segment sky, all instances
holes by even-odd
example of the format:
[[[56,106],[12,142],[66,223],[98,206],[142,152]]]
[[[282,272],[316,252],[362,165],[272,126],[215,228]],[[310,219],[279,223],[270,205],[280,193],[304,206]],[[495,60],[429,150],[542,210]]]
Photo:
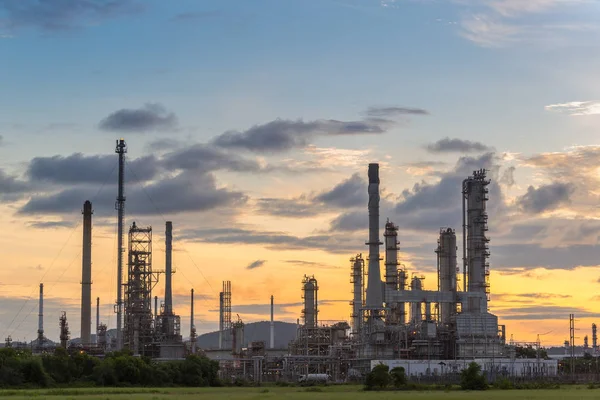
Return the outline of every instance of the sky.
[[[274,294],[276,319],[293,323],[300,317],[302,277],[314,274],[319,283],[320,321],[350,318],[350,257],[367,251],[367,166],[371,161],[381,163],[382,222],[388,218],[399,226],[400,257],[409,272],[425,276],[424,289],[435,290],[435,250],[440,227],[455,227],[460,246],[461,181],[476,169],[486,168],[491,181],[489,202],[491,310],[515,341],[541,340],[548,345],[559,345],[569,336],[569,313],[575,313],[580,345],[600,316],[598,290],[600,286],[600,145],[597,132],[600,127],[600,4],[595,0],[219,0],[165,2],[155,0],[0,0],[0,210],[2,262],[0,269],[0,334],[18,340],[36,338],[38,283],[45,284],[45,329],[47,337],[57,340],[59,313],[66,311],[73,338],[80,336],[81,212],[85,199],[94,207],[92,298],[100,297],[102,322],[115,327],[117,158],[114,141],[124,137],[128,146],[126,173],[126,225],[153,226],[154,269],[164,270],[164,223],[169,219],[174,225],[174,301],[184,336],[189,333],[189,291],[196,289],[196,330],[207,333],[218,326],[218,296],[223,280],[232,280],[233,313],[247,322],[269,319],[269,296]],[[154,290],[159,297],[164,296],[164,275]]]

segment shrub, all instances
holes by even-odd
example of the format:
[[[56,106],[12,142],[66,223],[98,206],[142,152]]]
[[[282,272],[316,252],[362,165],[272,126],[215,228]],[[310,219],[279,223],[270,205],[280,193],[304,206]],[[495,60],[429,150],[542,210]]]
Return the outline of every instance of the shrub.
[[[368,373],[366,377],[365,388],[367,390],[378,390],[385,389],[389,385],[391,378],[389,371],[389,366],[383,364],[379,364],[373,368],[371,372]]]
[[[461,388],[464,390],[486,390],[488,387],[485,376],[481,373],[481,366],[475,362],[471,362],[467,368],[461,372]]]
[[[407,381],[407,379],[404,367],[395,367],[390,371],[390,375],[394,385],[397,388],[399,388],[406,385]]]

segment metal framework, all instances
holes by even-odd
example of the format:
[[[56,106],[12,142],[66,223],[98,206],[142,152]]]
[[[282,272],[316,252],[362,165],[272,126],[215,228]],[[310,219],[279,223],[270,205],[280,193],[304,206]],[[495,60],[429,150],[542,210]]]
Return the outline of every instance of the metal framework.
[[[60,333],[60,337],[61,347],[66,349],[68,344],[68,342],[70,339],[70,333],[65,310],[63,311],[59,319]]]
[[[318,283],[315,277],[305,275],[302,281],[302,298],[304,301],[304,306],[302,312],[305,327],[314,327],[318,326]]]
[[[220,292],[220,319],[219,324],[220,328],[219,333],[219,348],[226,348],[232,345],[232,334],[231,330],[232,326],[231,309],[231,304],[232,294],[230,281],[223,281],[222,292]]]
[[[365,287],[366,278],[365,262],[361,254],[356,255],[358,256],[350,258],[351,266],[350,282],[353,286],[353,300],[349,303],[352,307],[351,315],[352,327],[352,332],[354,335],[358,335],[359,331],[361,312],[360,314],[360,309],[365,307],[365,297],[366,299]]]
[[[150,345],[153,341],[154,322],[152,312],[152,300],[151,291],[158,281],[158,273],[152,271],[152,227],[140,228],[134,222],[129,231],[128,272],[128,279],[125,289],[125,313],[124,336],[124,346],[130,349],[135,355],[152,355]]]

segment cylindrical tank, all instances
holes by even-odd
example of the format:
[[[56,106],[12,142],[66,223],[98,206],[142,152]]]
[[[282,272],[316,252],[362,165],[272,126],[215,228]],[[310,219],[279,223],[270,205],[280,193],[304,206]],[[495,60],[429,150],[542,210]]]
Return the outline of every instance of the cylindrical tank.
[[[397,290],[398,286],[398,277],[397,273],[398,259],[398,252],[399,248],[397,238],[398,227],[388,220],[385,226],[385,233],[384,231],[386,256],[385,261],[385,282],[388,290]]]
[[[455,231],[450,228],[440,230],[440,236],[438,242],[438,249],[437,249],[439,264],[439,287],[442,292],[457,292],[457,271],[456,236]],[[449,324],[452,315],[456,313],[456,303],[440,303],[440,322],[442,325]]]

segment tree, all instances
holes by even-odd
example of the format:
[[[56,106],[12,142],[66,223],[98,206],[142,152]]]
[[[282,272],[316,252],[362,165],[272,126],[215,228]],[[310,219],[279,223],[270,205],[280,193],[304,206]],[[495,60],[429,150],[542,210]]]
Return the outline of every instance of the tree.
[[[383,364],[379,364],[373,368],[371,372],[368,373],[366,377],[365,388],[367,390],[381,389],[385,389],[389,385],[391,378],[389,372],[389,366]]]
[[[395,367],[390,371],[390,375],[394,385],[397,389],[407,384],[407,379],[404,367]]]
[[[485,377],[481,371],[481,366],[475,362],[471,362],[468,367],[461,372],[461,388],[464,390],[486,390],[488,387]]]

